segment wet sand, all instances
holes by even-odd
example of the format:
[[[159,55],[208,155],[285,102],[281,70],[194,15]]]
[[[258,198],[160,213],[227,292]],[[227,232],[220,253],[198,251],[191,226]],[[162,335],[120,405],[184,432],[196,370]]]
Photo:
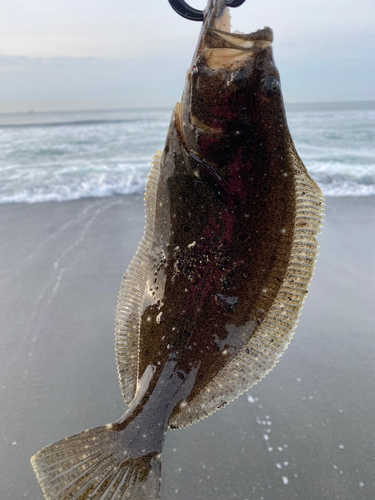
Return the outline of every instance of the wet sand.
[[[187,429],[168,432],[163,457],[162,500],[255,500],[334,500],[369,500],[375,498],[374,458],[375,454],[374,398],[375,390],[375,315],[374,311],[375,281],[375,197],[351,198],[327,199],[325,227],[320,238],[321,250],[316,271],[293,342],[273,372],[246,394],[212,416]],[[143,199],[134,195],[59,203],[0,205],[0,350],[1,354],[0,373],[0,500],[43,499],[29,461],[30,457],[42,447],[65,436],[118,419],[124,409],[117,380],[113,336],[115,307],[121,278],[137,247],[143,231]]]

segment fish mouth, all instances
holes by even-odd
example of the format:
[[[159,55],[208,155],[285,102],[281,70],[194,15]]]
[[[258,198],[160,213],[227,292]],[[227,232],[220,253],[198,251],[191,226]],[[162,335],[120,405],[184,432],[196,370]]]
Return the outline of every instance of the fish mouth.
[[[205,157],[211,166],[223,162],[223,154],[228,155],[236,143],[242,139],[240,129],[252,121],[254,113],[247,110],[254,108],[254,99],[263,100],[264,92],[264,82],[268,75],[277,72],[273,62],[272,50],[273,34],[271,29],[267,27],[248,34],[231,31],[229,10],[224,0],[210,0],[205,12],[203,25],[191,66],[187,72],[185,86],[181,101],[175,108],[175,126],[186,155],[184,164],[189,164],[190,152],[199,157]]]
[[[228,69],[232,70],[234,66],[241,65],[255,54],[260,51],[272,46],[273,38],[273,33],[269,26],[248,34],[237,32],[231,32],[230,13],[229,9],[225,4],[225,0],[210,0],[205,12],[205,17],[201,33],[196,52],[193,59],[193,64],[203,57],[207,65],[212,69]]]

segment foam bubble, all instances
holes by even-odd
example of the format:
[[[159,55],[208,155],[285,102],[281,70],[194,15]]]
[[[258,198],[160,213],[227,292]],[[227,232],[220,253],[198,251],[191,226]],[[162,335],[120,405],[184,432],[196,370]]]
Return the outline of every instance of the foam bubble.
[[[104,197],[119,194],[125,195],[143,192],[152,157],[156,150],[163,147],[170,117],[170,109],[162,110],[118,110],[94,112],[38,113],[23,116],[19,114],[3,117],[0,126],[0,203],[29,203],[72,200],[87,197]],[[375,195],[375,149],[373,140],[375,129],[375,111],[370,106],[367,110],[355,103],[352,107],[338,106],[328,112],[329,104],[317,108],[312,105],[288,109],[288,120],[298,152],[313,178],[318,182],[326,196],[364,196]]]

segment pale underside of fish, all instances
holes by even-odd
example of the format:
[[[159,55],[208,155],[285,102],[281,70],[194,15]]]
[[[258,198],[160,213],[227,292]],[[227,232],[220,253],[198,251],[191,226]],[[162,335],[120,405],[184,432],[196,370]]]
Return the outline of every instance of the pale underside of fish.
[[[276,364],[291,340],[313,271],[317,254],[317,235],[320,231],[323,213],[323,196],[297,154],[287,126],[278,73],[272,57],[272,32],[268,27],[248,35],[230,32],[228,12],[223,0],[210,0],[198,45],[188,74],[182,99],[174,110],[164,150],[154,156],[146,188],[146,227],[140,246],[123,279],[119,297],[116,321],[116,355],[121,388],[128,410],[116,423],[84,431],[46,447],[31,459],[46,500],[94,500],[157,499],[160,493],[162,448],[167,428],[180,428],[194,423],[229,403],[265,376]]]

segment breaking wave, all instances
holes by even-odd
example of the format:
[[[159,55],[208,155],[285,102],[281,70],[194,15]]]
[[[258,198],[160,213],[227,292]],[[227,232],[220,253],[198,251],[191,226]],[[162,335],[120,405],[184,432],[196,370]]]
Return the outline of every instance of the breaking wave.
[[[123,194],[143,193],[146,179],[154,153],[163,147],[172,110],[114,110],[116,111],[45,113],[0,115],[0,203],[28,203],[72,200],[87,197],[99,197]],[[326,196],[362,196],[375,195],[375,103],[346,103],[339,105],[302,105],[288,106],[288,122],[298,151],[313,178],[318,182]]]

